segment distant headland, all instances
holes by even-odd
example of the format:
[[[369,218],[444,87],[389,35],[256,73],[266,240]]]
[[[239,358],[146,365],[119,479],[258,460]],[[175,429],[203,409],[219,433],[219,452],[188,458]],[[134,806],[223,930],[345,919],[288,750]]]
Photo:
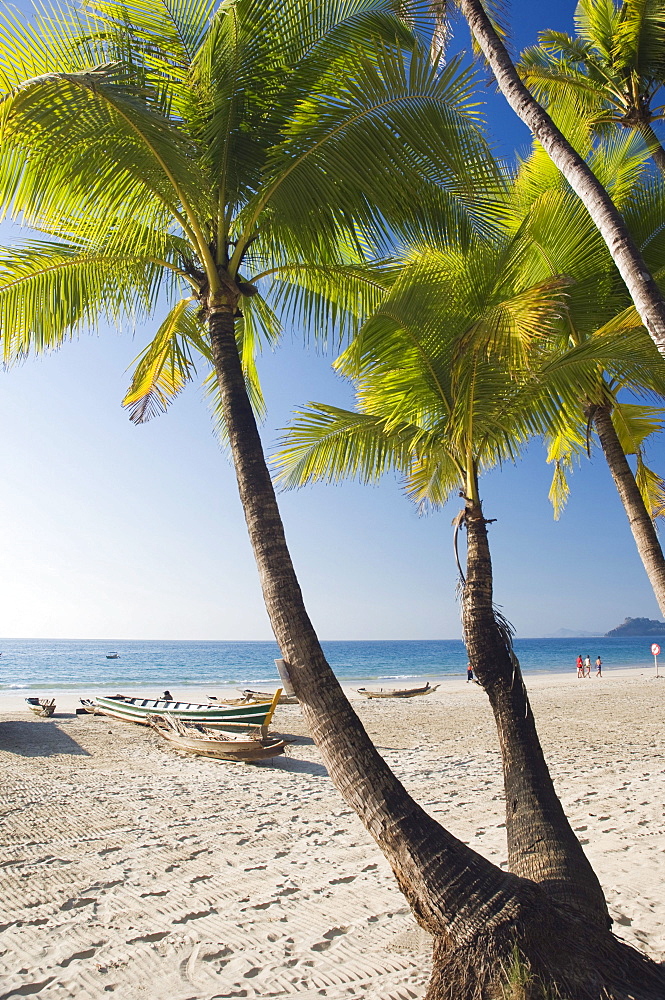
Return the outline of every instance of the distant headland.
[[[654,636],[665,636],[665,623],[659,621],[646,618],[633,618],[627,617],[622,624],[606,633],[606,637]]]

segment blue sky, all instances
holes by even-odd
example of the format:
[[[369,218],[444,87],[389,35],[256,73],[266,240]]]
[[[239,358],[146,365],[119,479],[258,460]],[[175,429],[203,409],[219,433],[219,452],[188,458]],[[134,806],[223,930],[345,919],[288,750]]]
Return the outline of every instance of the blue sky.
[[[0,374],[0,517],[0,635],[38,637],[193,639],[263,639],[271,637],[230,465],[214,439],[206,405],[197,386],[187,391],[166,415],[136,429],[119,405],[127,384],[126,369],[151,334],[148,328],[81,338],[55,354]],[[439,514],[421,517],[402,495],[398,483],[388,477],[379,487],[318,486],[280,497],[287,534],[310,614],[323,639],[457,638],[461,634],[455,590],[451,521],[458,507],[454,500]],[[522,636],[546,635],[560,628],[607,630],[628,616],[660,617],[606,465],[598,451],[573,474],[571,500],[560,522],[554,522],[547,497],[550,475],[541,446],[535,442],[519,464],[490,474],[482,484],[487,516],[498,519],[491,527],[497,600]],[[315,399],[347,406],[350,392],[330,371],[331,357],[304,350],[295,336],[259,362],[269,409],[262,435],[269,451],[294,407]],[[516,50],[535,40],[538,28],[571,26],[574,3],[513,1],[511,12]],[[491,136],[503,154],[528,147],[528,133],[490,88],[486,90]],[[654,468],[665,470],[665,450],[659,441],[648,454]]]

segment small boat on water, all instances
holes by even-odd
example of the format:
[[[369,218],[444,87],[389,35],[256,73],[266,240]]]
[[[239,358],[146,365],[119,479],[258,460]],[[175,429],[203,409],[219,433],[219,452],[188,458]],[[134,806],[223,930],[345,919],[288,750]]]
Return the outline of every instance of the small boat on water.
[[[48,699],[32,697],[29,697],[25,699],[31,711],[41,717],[50,717],[55,713],[56,704],[54,699]]]
[[[369,690],[365,688],[356,689],[358,693],[369,699],[388,698],[410,698],[430,694],[434,692],[440,685],[438,684],[431,686],[428,682],[425,686],[407,689],[377,690]]]
[[[271,758],[284,753],[286,745],[285,741],[279,737],[255,736],[247,735],[243,737],[211,731],[202,725],[186,722],[172,716],[158,715],[150,715],[147,720],[149,725],[175,749],[196,755],[225,760],[249,763]]]
[[[200,724],[210,728],[226,730],[245,729],[249,727],[261,727],[265,735],[283,689],[279,688],[270,702],[250,703],[236,705],[188,703],[184,701],[128,697],[121,694],[105,697],[96,697],[93,701],[81,699],[82,706],[92,714],[100,714],[120,720],[149,725],[148,716],[153,715],[162,715]]]
[[[256,691],[249,689],[245,689],[240,692],[244,702],[257,702],[269,700],[273,698],[272,694]],[[282,692],[279,701],[279,705],[294,705],[299,703],[298,698],[294,695],[289,696]]]

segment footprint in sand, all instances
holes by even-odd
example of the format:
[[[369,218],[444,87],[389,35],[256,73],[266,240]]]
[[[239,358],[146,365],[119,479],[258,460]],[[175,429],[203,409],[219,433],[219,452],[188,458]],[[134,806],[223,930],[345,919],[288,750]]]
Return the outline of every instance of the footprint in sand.
[[[312,945],[311,950],[318,952],[326,951],[331,945],[333,940],[337,937],[346,934],[348,930],[348,927],[341,927],[337,926],[330,929],[322,935],[324,940]]]
[[[172,921],[174,925],[180,924],[184,924],[193,920],[197,920],[215,913],[218,911],[212,907],[205,910],[199,911],[193,911],[186,914],[182,917]]]
[[[61,911],[66,911],[97,903],[97,899],[92,897],[83,897],[85,898],[71,899],[65,902],[60,908]]]
[[[99,942],[98,944],[88,949],[75,953],[59,962],[58,965],[63,968],[68,967],[74,960],[84,960],[93,957],[98,948],[106,942]]]

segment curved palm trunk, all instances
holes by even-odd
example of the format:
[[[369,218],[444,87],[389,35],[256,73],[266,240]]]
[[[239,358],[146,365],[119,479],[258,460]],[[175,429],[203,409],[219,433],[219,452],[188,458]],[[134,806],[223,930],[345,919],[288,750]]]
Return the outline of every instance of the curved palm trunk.
[[[651,156],[654,162],[662,174],[665,176],[665,151],[654,131],[650,123],[645,122],[635,126],[643,138]]]
[[[490,66],[500,89],[508,103],[540,143],[582,201],[602,236],[627,287],[644,325],[661,353],[665,354],[665,302],[626,226],[608,194],[585,162],[577,153],[523,84],[501,40],[496,33],[484,9],[482,0],[456,0]]]
[[[411,798],[377,752],[328,665],[306,611],[288,551],[274,492],[245,386],[234,334],[234,306],[212,306],[209,317],[211,347],[242,504],[272,626],[285,659],[306,720],[337,789],[356,812],[389,860],[400,887],[420,924],[434,934],[434,962],[427,1000],[489,1000],[502,994],[502,985],[516,946],[534,975],[579,1000],[663,1000],[665,974],[657,966],[598,926],[590,929],[575,912],[555,904],[537,884],[497,868],[443,829]]]
[[[598,406],[587,410],[587,416],[592,415],[602,449],[629,521],[631,530],[641,559],[662,613],[665,617],[665,559],[653,521],[645,505],[634,476],[620,443],[612,421],[610,408],[606,406]]]
[[[598,880],[569,824],[557,795],[544,757],[518,661],[514,654],[507,626],[497,620],[493,602],[493,573],[485,520],[479,500],[467,499],[465,506],[465,523],[467,531],[467,575],[463,590],[463,630],[470,663],[490,699],[499,735],[503,765],[509,864],[511,871],[540,883],[552,897],[586,914],[589,919],[606,928],[610,923],[606,903]]]

